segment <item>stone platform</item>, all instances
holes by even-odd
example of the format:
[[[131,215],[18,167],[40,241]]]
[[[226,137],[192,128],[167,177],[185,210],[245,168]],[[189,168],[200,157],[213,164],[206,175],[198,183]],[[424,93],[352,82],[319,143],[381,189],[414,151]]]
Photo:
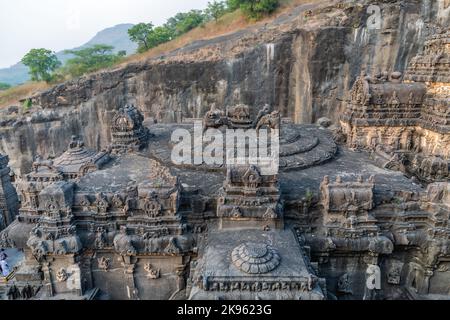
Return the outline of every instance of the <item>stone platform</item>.
[[[319,280],[308,267],[308,263],[293,232],[289,230],[277,230],[264,232],[260,230],[236,229],[224,231],[214,231],[209,233],[205,250],[199,254],[199,262],[196,268],[194,278],[195,284],[190,296],[190,300],[264,300],[268,299],[287,300],[324,300],[324,294],[319,285]]]
[[[303,169],[321,164],[334,158],[337,151],[337,146],[333,140],[330,132],[314,125],[300,125],[286,124],[281,127],[280,134],[280,169],[284,171],[299,169]],[[149,143],[149,151],[152,156],[162,163],[171,163],[171,157],[174,144],[170,142],[172,133],[177,129],[184,129],[189,131],[194,142],[194,128],[193,124],[181,124],[177,125],[154,125],[150,127],[150,132],[153,136]],[[208,165],[204,163],[200,165],[188,164],[179,166],[180,168],[207,171],[214,171],[223,172],[226,170],[225,165]],[[225,130],[221,130],[225,133]]]

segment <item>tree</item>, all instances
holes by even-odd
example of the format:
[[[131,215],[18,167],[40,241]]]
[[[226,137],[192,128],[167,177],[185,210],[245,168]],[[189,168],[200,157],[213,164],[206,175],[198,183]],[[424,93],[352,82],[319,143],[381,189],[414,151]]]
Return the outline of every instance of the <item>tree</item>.
[[[6,90],[12,87],[10,86],[12,85],[10,85],[6,83],[1,83],[0,81],[0,91]]]
[[[55,53],[49,50],[41,48],[42,49],[33,49],[22,58],[22,63],[28,67],[31,78],[31,80],[36,81],[40,81],[42,80],[48,82],[52,81],[53,77],[52,74],[57,68],[61,66],[61,63],[56,56]]]
[[[205,12],[206,16],[210,19],[214,19],[217,22],[220,17],[224,15],[227,11],[227,6],[225,2],[223,1],[218,1],[214,0],[213,2],[208,2],[207,9],[206,7]]]
[[[192,10],[185,13],[178,13],[173,17],[169,18],[165,26],[173,33],[175,37],[183,34],[199,26],[205,22],[206,18],[201,10]]]
[[[154,29],[149,35],[147,41],[148,39],[148,44],[150,48],[153,48],[163,43],[170,41],[174,38],[173,32],[168,28],[165,26],[161,26],[154,28]]]
[[[152,31],[153,33],[153,29],[154,25],[150,22],[151,23],[140,23],[134,26],[128,30],[128,35],[129,33],[130,40],[138,44],[138,52],[143,52],[149,50],[150,48],[148,41],[149,36]]]
[[[67,61],[63,72],[75,77],[104,68],[110,67],[119,61],[123,56],[123,52],[114,55],[113,51],[114,47],[107,45],[97,44],[97,45],[79,50],[66,50],[65,53],[74,55],[75,57]]]
[[[240,0],[227,0],[227,6],[230,11],[233,11],[239,9],[241,4],[244,1]]]
[[[129,29],[128,32],[131,40],[139,44],[138,52],[142,53],[163,43],[170,41],[179,36],[201,25],[207,20],[207,16],[200,10],[192,10],[185,13],[179,13],[169,19],[164,25],[156,27],[151,23],[140,23]]]
[[[279,0],[228,0],[227,2],[228,6],[231,10],[235,10],[240,8],[247,17],[255,19],[260,19],[262,16],[267,15],[275,11],[279,5]]]

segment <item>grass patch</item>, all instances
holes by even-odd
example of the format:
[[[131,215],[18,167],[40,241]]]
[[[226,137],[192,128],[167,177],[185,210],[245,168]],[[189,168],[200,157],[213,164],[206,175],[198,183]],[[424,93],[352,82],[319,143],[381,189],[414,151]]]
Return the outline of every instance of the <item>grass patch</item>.
[[[110,68],[102,69],[95,72],[98,72],[118,67],[124,66],[131,63],[141,61],[168,53],[172,51],[183,47],[195,41],[206,40],[225,35],[253,26],[263,25],[273,20],[279,16],[287,12],[294,7],[304,4],[321,2],[321,0],[280,0],[280,6],[275,13],[260,20],[256,21],[247,19],[240,10],[229,13],[219,18],[217,22],[213,21],[209,22],[202,26],[196,28],[169,42],[160,45],[143,53],[129,56],[123,59],[116,65]],[[50,88],[53,84],[47,84],[43,82],[32,82],[17,86],[4,91],[0,91],[0,109],[12,105],[20,105],[19,101],[29,96],[38,91]],[[70,80],[70,78],[65,78],[64,81]]]
[[[30,82],[25,84],[10,88],[4,91],[0,91],[0,108],[7,107],[13,105],[21,106],[20,100],[24,98],[32,95],[38,91],[47,89],[52,86],[44,82]]]
[[[280,7],[271,15],[263,18],[257,21],[247,19],[240,10],[225,14],[225,15],[219,18],[217,22],[211,21],[202,26],[198,27],[183,35],[169,42],[160,45],[143,53],[129,56],[123,60],[119,65],[125,65],[129,63],[137,62],[165,54],[177,49],[181,48],[195,41],[206,40],[233,33],[251,26],[263,25],[273,20],[279,16],[285,13],[294,7],[303,4],[320,2],[322,0],[280,0]]]
[[[131,55],[124,59],[120,65],[126,65],[126,64],[148,59],[161,55],[183,47],[195,41],[212,39],[213,38],[231,33],[245,28],[256,23],[247,20],[239,10],[226,14],[220,18],[219,18],[217,22],[212,21],[205,24],[192,30],[169,42],[160,45],[143,53]]]

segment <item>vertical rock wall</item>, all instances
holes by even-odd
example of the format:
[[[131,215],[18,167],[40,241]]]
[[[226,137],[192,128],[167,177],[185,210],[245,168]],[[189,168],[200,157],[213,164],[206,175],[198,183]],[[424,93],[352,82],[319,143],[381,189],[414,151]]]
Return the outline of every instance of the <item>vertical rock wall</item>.
[[[289,117],[297,123],[314,123],[319,117],[327,116],[335,122],[342,111],[341,102],[362,70],[371,72],[385,69],[389,71],[404,70],[408,62],[420,49],[431,28],[438,24],[448,28],[449,18],[448,0],[433,1],[425,0],[402,1],[382,0],[355,4],[346,11],[346,16],[337,18],[332,14],[340,8],[330,7],[330,19],[325,25],[303,24],[272,36],[266,29],[257,31],[269,33],[266,37],[248,49],[224,59],[201,59],[189,61],[166,61],[162,59],[136,63],[120,68],[99,73],[58,86],[33,98],[34,104],[42,106],[46,111],[23,117],[15,123],[1,124],[0,129],[0,151],[10,156],[12,166],[17,174],[29,171],[34,155],[56,156],[63,152],[72,134],[80,135],[89,147],[97,149],[105,148],[110,142],[109,126],[113,111],[128,103],[135,103],[145,115],[167,123],[178,122],[185,118],[201,118],[213,104],[222,109],[238,103],[244,103],[253,106],[252,113],[256,115],[259,108],[268,103],[281,111],[284,117]],[[367,11],[368,5],[373,2],[381,6],[381,29],[367,29],[367,20],[372,16]],[[224,40],[223,50],[238,46],[242,34]],[[291,23],[304,18],[306,9],[299,8],[289,18]],[[276,26],[282,29],[284,21],[280,20]],[[202,50],[202,45],[197,45],[196,50]]]

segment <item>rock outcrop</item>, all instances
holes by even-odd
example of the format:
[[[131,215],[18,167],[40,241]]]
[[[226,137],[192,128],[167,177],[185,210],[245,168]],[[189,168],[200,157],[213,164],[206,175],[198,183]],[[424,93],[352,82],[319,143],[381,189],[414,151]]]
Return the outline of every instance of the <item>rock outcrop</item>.
[[[202,118],[214,103],[217,109],[242,103],[253,106],[251,112],[254,117],[264,105],[269,104],[296,123],[312,123],[325,116],[336,122],[343,108],[340,102],[362,71],[370,72],[375,69],[404,71],[408,63],[421,49],[427,36],[438,27],[448,27],[449,18],[446,0],[384,1],[326,1],[300,6],[263,26],[256,26],[214,39],[199,41],[163,56],[118,67],[58,85],[33,97],[33,114],[21,115],[4,111],[0,125],[0,151],[10,155],[12,168],[19,174],[29,171],[34,155],[57,156],[63,152],[72,135],[81,136],[88,147],[99,150],[111,142],[111,134],[107,130],[118,107],[130,103],[140,106],[143,115],[164,123],[181,122],[186,118]],[[372,9],[371,5],[378,5],[381,12]]]

